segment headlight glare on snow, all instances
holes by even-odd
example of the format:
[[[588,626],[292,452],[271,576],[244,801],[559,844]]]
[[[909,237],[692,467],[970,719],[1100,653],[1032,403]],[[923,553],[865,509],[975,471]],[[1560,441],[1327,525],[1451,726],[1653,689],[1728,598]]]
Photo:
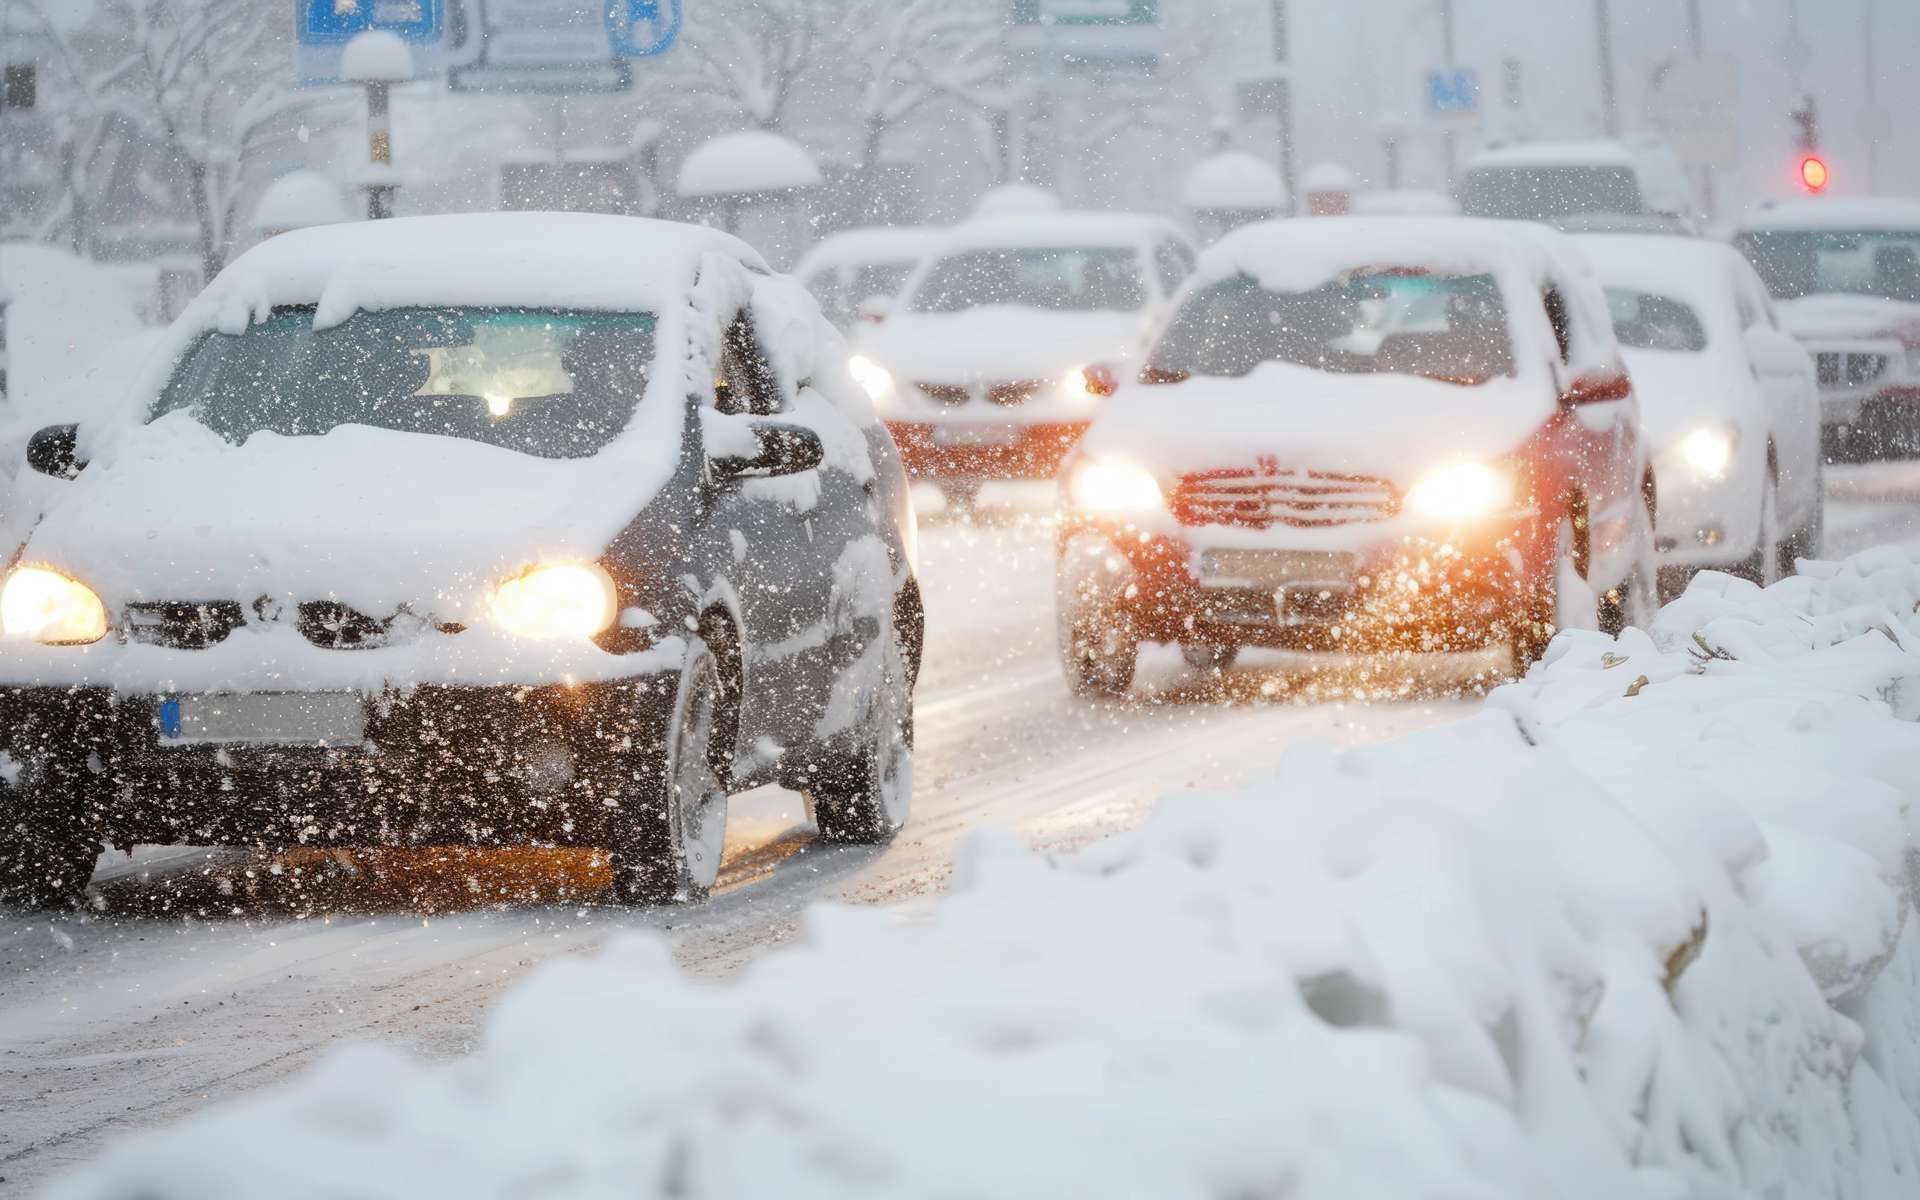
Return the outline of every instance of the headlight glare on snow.
[[[1515,495],[1514,482],[1511,474],[1480,463],[1469,462],[1456,464],[1433,471],[1420,480],[1407,496],[1406,507],[1418,515],[1436,520],[1467,521],[1489,517],[1512,507]]]
[[[492,597],[491,611],[496,622],[513,635],[538,640],[587,639],[612,627],[618,613],[617,590],[610,576],[598,565],[566,563],[536,567],[500,584]]]
[[[1109,460],[1088,462],[1074,473],[1071,482],[1071,497],[1076,507],[1090,512],[1115,514],[1151,511],[1162,507],[1163,497],[1159,485],[1151,473],[1130,463]]]
[[[864,355],[853,355],[848,362],[849,372],[857,383],[864,389],[875,404],[882,404],[893,395],[895,385],[891,373]]]
[[[1679,443],[1680,454],[1691,471],[1699,477],[1716,480],[1724,477],[1731,463],[1735,447],[1735,438],[1730,430],[1723,428],[1701,428],[1688,433]]]
[[[1090,385],[1086,368],[1076,368],[1063,375],[1059,383],[1059,390],[1062,397],[1072,402],[1080,404],[1090,404],[1099,398]]]
[[[108,631],[106,606],[91,588],[54,570],[27,566],[12,571],[0,593],[0,627],[9,637],[30,637],[49,644],[84,644],[99,641]]]

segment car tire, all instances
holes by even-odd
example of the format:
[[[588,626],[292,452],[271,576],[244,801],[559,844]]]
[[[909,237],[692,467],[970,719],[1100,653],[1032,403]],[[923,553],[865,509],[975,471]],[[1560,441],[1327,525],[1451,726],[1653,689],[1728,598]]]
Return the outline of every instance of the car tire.
[[[883,646],[877,681],[866,689],[866,702],[850,737],[830,751],[814,773],[807,795],[821,839],[830,843],[867,845],[887,842],[905,825],[911,806],[914,727],[911,662],[899,628],[891,628]]]
[[[76,903],[83,898],[101,849],[100,831],[95,824],[94,793],[86,763],[39,759],[22,764],[13,782],[0,784],[0,902],[28,907],[52,907]]]
[[[1190,668],[1204,672],[1214,672],[1228,670],[1237,659],[1240,647],[1213,641],[1187,641],[1180,644],[1181,657]]]
[[[1591,595],[1577,550],[1577,533],[1572,516],[1562,517],[1555,529],[1555,548],[1545,576],[1524,587],[1509,644],[1512,657],[1512,674],[1521,676],[1544,655],[1554,636],[1563,628],[1598,627],[1599,617],[1598,601],[1589,611],[1587,600]]]
[[[1131,617],[1123,611],[1095,611],[1065,614],[1061,617],[1059,635],[1063,666],[1070,691],[1075,695],[1086,698],[1116,698],[1124,696],[1131,687],[1137,668],[1140,639]]]
[[[717,741],[723,695],[715,658],[703,642],[695,641],[682,672],[660,752],[648,754],[646,764],[623,760],[613,768],[624,775],[610,791],[622,801],[623,834],[610,849],[615,895],[623,902],[654,905],[703,901],[717,880],[724,844],[728,799],[728,748]]]

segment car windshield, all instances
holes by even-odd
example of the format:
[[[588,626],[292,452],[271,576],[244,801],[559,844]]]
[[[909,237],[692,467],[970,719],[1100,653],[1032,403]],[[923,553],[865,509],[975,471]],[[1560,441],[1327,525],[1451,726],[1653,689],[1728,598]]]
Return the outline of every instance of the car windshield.
[[[877,296],[890,297],[897,295],[917,264],[911,261],[901,262],[879,262],[862,264],[855,268],[850,293],[857,301]]]
[[[1832,230],[1828,231],[1759,231],[1740,234],[1735,243],[1752,263],[1775,299],[1790,300],[1818,294],[1850,294],[1874,296],[1910,303],[1920,303],[1920,231]]]
[[[1669,297],[1623,289],[1608,289],[1606,293],[1610,311],[1620,344],[1629,349],[1692,353],[1703,352],[1707,346],[1707,331],[1695,310],[1686,303]]]
[[[1274,292],[1244,274],[1200,290],[1181,307],[1151,355],[1145,378],[1171,383],[1194,375],[1243,378],[1264,362],[1289,363],[1335,373],[1414,375],[1462,385],[1477,385],[1515,370],[1501,289],[1491,275],[1447,276],[1389,269],[1354,272],[1308,292]]]
[[[337,326],[316,331],[312,309],[279,309],[238,336],[216,333],[203,337],[187,355],[150,415],[155,418],[183,408],[206,427],[238,445],[257,432],[310,437],[349,424],[460,438],[546,458],[586,458],[605,446],[626,427],[646,384],[654,347],[654,318],[648,314],[479,309],[408,308],[359,313]]]
[[[1632,168],[1621,166],[1568,165],[1521,167],[1483,167],[1470,170],[1462,181],[1460,198],[1465,215],[1497,219],[1548,220],[1589,213],[1639,214],[1646,210]]]
[[[950,314],[984,306],[1015,306],[1056,311],[1137,311],[1145,305],[1147,296],[1136,253],[1128,247],[1052,247],[1046,248],[1000,248],[971,251],[949,256],[936,263],[916,291],[910,309],[916,313]]]

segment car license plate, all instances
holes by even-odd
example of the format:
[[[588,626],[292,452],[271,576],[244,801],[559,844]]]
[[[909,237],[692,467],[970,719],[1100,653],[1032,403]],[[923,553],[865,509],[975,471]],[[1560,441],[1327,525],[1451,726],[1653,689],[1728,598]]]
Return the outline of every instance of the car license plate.
[[[347,747],[364,743],[366,730],[365,701],[356,693],[239,693],[166,697],[156,710],[160,746],[270,746]]]
[[[1346,552],[1243,549],[1205,550],[1200,554],[1200,572],[1203,582],[1217,586],[1251,587],[1274,592],[1318,590],[1345,590],[1352,586],[1353,555]]]
[[[959,425],[937,425],[931,430],[934,443],[941,446],[1007,446],[1018,440],[1018,430],[1015,426],[1000,424],[963,424]]]

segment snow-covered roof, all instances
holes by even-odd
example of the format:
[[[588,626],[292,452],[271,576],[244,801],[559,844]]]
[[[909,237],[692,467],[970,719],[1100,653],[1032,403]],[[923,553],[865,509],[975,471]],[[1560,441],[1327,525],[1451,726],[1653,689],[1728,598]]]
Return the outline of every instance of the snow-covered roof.
[[[691,198],[773,192],[818,186],[823,178],[814,157],[795,140],[765,130],[745,130],[720,135],[697,147],[684,161],[677,177],[676,189],[679,196]]]
[[[994,247],[1135,245],[1159,236],[1175,235],[1178,231],[1171,221],[1150,214],[1082,211],[974,217],[944,233],[936,248],[942,253]]]
[[[317,322],[324,325],[347,319],[354,311],[416,305],[489,305],[649,311],[680,300],[695,279],[702,255],[716,252],[763,269],[759,256],[746,244],[720,231],[686,224],[607,215],[515,212],[441,215],[300,229],[259,244],[228,265],[182,318],[190,325],[236,329],[276,305],[318,305]]]
[[[1305,222],[1281,220],[1258,223],[1232,231],[1202,253],[1194,279],[1206,283],[1245,273],[1274,291],[1306,291],[1345,272],[1365,267],[1418,266],[1434,271],[1460,274],[1498,271],[1524,262],[1543,263],[1546,240],[1559,237],[1550,231],[1518,223],[1454,218],[1334,217]]]
[[[1354,216],[1422,216],[1433,217],[1459,215],[1459,205],[1455,200],[1439,192],[1423,189],[1384,189],[1356,193],[1353,197],[1351,209]]]
[[[1731,276],[1729,269],[1743,261],[1731,245],[1706,239],[1674,236],[1600,233],[1574,237],[1603,285],[1651,292],[1687,300],[1725,293]]]
[[[1756,210],[1741,225],[1742,230],[1771,231],[1854,229],[1883,229],[1920,230],[1920,201],[1884,198],[1823,198],[1777,202]]]
[[[1190,210],[1275,211],[1285,208],[1287,201],[1285,187],[1277,169],[1266,161],[1250,153],[1229,151],[1216,154],[1200,162],[1186,176],[1179,195],[1180,206]]]
[[[299,170],[280,177],[265,189],[255,207],[252,220],[253,231],[261,233],[290,230],[344,222],[353,219],[339,188],[332,180],[316,171]]]
[[[1488,148],[1473,155],[1467,161],[1466,168],[1606,165],[1632,168],[1638,164],[1639,156],[1635,149],[1622,141],[1607,139],[1526,142]]]
[[[946,231],[930,227],[872,227],[847,230],[831,235],[811,248],[793,269],[793,274],[803,278],[823,269],[851,264],[917,261],[938,244]]]
[[[1357,174],[1342,164],[1330,161],[1316,164],[1308,169],[1302,179],[1302,190],[1309,192],[1355,192],[1362,184]]]
[[[1046,189],[1026,183],[1015,182],[1000,185],[988,190],[977,203],[974,212],[976,216],[997,216],[1018,214],[1056,212],[1064,208],[1057,196]]]
[[[354,36],[344,47],[340,62],[339,78],[346,83],[398,83],[412,80],[415,72],[412,52],[405,41],[396,33],[386,30],[367,30]]]

